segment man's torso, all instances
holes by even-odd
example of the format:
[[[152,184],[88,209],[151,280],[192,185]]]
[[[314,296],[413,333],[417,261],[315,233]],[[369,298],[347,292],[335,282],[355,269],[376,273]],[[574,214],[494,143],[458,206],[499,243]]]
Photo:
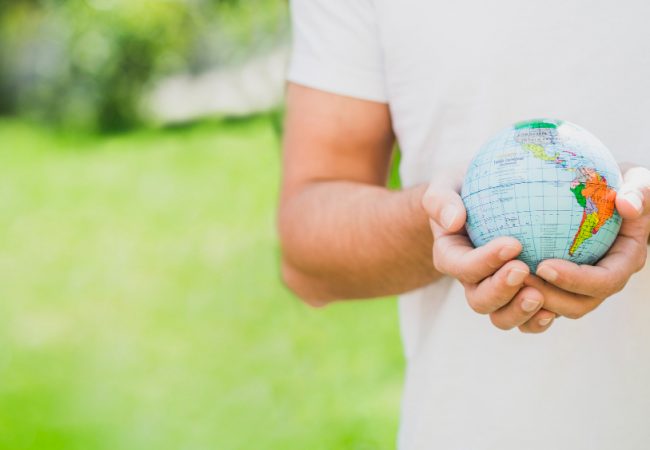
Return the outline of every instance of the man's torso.
[[[618,161],[631,161],[650,168],[650,149],[646,122],[650,115],[650,27],[646,26],[650,5],[639,0],[625,3],[581,1],[518,2],[513,0],[488,2],[477,1],[433,2],[375,0],[384,63],[386,88],[394,126],[403,153],[401,175],[406,186],[428,181],[434,168],[465,164],[484,141],[501,128],[518,121],[538,117],[553,117],[575,122],[598,136],[612,151]],[[650,449],[650,353],[645,347],[648,337],[650,271],[644,269],[624,291],[578,322],[560,318],[547,333],[534,336],[496,330],[485,316],[477,315],[466,305],[461,287],[449,279],[400,298],[401,323],[408,363],[400,441],[401,448],[490,449]]]

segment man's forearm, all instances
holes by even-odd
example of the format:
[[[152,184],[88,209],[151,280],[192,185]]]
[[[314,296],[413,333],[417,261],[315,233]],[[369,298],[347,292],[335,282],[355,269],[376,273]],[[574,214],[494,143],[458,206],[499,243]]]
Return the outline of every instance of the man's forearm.
[[[300,296],[314,304],[339,299],[376,297],[404,292],[425,285],[440,276],[434,269],[431,256],[432,238],[427,215],[420,205],[425,185],[399,191],[390,191],[381,187],[345,181],[324,181],[312,183],[281,203],[279,225],[283,251],[283,274],[286,284]]]

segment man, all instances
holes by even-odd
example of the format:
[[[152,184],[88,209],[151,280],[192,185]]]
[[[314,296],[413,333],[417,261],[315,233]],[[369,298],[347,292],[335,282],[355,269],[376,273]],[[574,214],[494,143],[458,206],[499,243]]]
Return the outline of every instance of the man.
[[[483,1],[295,0],[292,5],[294,47],[289,74],[283,180],[279,218],[285,283],[309,304],[317,307],[336,300],[400,294],[399,309],[407,366],[399,440],[401,449],[650,449],[650,301],[650,272],[644,268],[650,222],[650,144],[647,134],[650,111],[650,32],[650,4],[640,0],[620,3],[582,0],[527,2],[512,0]],[[508,124],[536,117],[554,117],[578,123],[599,136],[623,165],[625,182],[615,202],[624,224],[611,251],[595,266],[579,266],[566,261],[546,260],[533,275],[517,257],[522,247],[514,238],[500,238],[474,250],[462,231],[467,216],[457,192],[463,167],[486,139]],[[404,188],[396,192],[384,188],[395,137],[403,153],[400,170]],[[514,327],[525,333],[503,332]]]

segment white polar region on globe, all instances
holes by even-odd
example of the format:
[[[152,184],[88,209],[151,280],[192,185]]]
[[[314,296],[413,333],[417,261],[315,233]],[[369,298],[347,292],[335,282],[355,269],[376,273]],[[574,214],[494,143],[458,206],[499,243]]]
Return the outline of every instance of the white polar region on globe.
[[[525,262],[533,273],[542,260],[554,258],[566,259],[579,264],[595,264],[608,251],[620,230],[621,218],[615,210],[615,196],[622,182],[621,172],[611,153],[596,137],[577,125],[557,119],[534,119],[515,124],[498,133],[481,147],[469,166],[460,193],[467,211],[466,229],[474,246],[479,247],[500,236],[510,236],[519,240],[524,248],[518,259]]]

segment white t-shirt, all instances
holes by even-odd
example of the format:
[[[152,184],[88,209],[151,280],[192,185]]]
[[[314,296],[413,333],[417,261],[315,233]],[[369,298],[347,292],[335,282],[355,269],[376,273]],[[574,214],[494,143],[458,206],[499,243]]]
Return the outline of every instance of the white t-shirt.
[[[326,91],[389,104],[394,127],[403,155],[400,170],[405,187],[428,181],[435,168],[452,166],[468,160],[488,137],[511,123],[537,117],[554,117],[577,123],[598,136],[620,161],[631,161],[650,168],[650,2],[644,0],[621,2],[586,0],[549,0],[541,2],[466,0],[425,1],[405,0],[293,0],[294,47],[288,80]],[[558,319],[546,333],[535,335],[501,331],[468,307],[460,284],[449,278],[399,297],[400,324],[408,363],[398,444],[401,449],[558,450],[648,450],[650,446],[650,272],[647,268],[632,278],[626,289],[580,320]]]

